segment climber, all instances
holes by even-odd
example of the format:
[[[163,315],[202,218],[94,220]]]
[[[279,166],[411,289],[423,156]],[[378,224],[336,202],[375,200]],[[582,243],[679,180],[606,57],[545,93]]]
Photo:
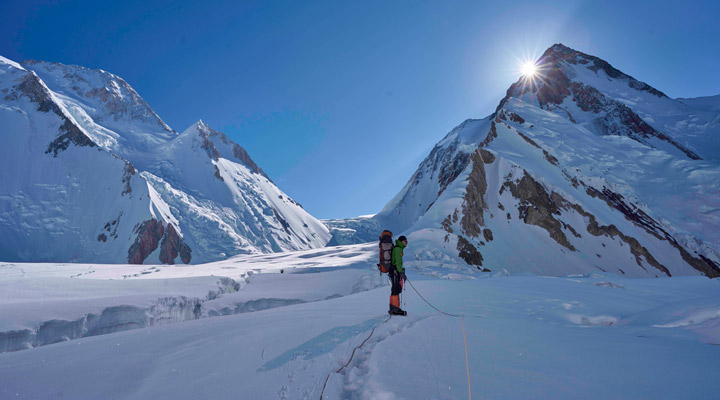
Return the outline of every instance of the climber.
[[[403,267],[403,251],[408,243],[406,236],[400,236],[396,241],[392,250],[392,254],[391,258],[392,262],[392,266],[389,272],[389,277],[391,281],[391,289],[390,304],[388,313],[392,315],[407,315],[407,312],[400,308],[399,296],[402,291],[404,282],[406,277]]]

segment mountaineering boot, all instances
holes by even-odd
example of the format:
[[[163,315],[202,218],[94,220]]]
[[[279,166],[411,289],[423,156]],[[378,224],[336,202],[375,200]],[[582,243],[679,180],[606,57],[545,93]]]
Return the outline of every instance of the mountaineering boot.
[[[390,298],[390,304],[388,313],[391,315],[407,315],[407,313],[399,307],[399,295],[391,295]]]
[[[388,314],[393,315],[406,316],[407,314],[407,312],[403,310],[398,307],[392,306],[390,306],[390,311],[389,309]]]

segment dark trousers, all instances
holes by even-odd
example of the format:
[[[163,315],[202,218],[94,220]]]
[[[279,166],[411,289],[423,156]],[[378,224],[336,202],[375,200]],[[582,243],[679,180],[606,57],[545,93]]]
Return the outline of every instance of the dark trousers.
[[[389,271],[389,276],[391,283],[391,295],[398,295],[401,293],[403,288],[402,279],[400,275],[394,267]]]

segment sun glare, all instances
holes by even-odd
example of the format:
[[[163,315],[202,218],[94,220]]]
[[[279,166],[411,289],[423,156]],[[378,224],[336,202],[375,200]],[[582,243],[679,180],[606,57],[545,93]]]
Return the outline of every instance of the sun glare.
[[[531,78],[536,74],[537,70],[537,66],[532,62],[528,62],[524,63],[521,69],[522,74],[524,77]]]

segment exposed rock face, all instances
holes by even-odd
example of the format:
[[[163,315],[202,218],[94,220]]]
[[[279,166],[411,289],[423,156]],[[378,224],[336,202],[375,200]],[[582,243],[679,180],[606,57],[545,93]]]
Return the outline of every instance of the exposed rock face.
[[[58,130],[62,133],[50,144],[45,152],[47,154],[52,153],[54,157],[57,157],[58,153],[67,149],[71,143],[77,146],[83,146],[94,147],[97,145],[88,137],[71,121],[64,115],[62,111],[53,100],[49,91],[34,72],[30,71],[25,76],[20,84],[16,86],[12,93],[5,98],[8,100],[16,100],[21,96],[25,96],[38,106],[38,111],[45,112],[51,111],[60,117],[64,121]]]
[[[494,162],[496,158],[494,154],[482,148],[477,149],[479,150],[480,156],[482,160],[485,164],[490,164]]]
[[[418,169],[414,177],[415,182],[419,182],[425,175],[429,171],[432,177],[437,170],[437,181],[439,186],[438,197],[445,191],[449,184],[453,182],[463,171],[467,166],[470,161],[470,154],[458,150],[459,140],[456,139],[447,146],[435,146],[431,152]]]
[[[506,96],[499,104],[495,114],[499,119],[507,120],[506,112],[502,109],[511,97],[518,97],[529,92],[534,92],[541,107],[550,110],[556,109],[567,97],[571,97],[581,110],[599,115],[594,124],[605,134],[627,136],[649,146],[648,138],[653,137],[668,143],[678,149],[691,159],[701,159],[697,154],[649,125],[626,105],[603,94],[594,88],[572,80],[566,69],[566,65],[590,64],[589,69],[596,72],[602,70],[611,78],[625,80],[630,88],[648,92],[659,97],[667,97],[665,94],[644,83],[640,82],[616,69],[606,62],[596,57],[585,54],[566,47],[557,43],[543,54],[538,62],[542,71],[543,78],[541,84],[531,84],[523,80],[514,83],[508,90]],[[573,123],[577,121],[566,110],[562,109]],[[519,121],[514,116],[510,115],[510,120]],[[486,141],[492,141],[491,133]]]
[[[459,251],[459,257],[464,260],[467,264],[481,266],[483,259],[482,254],[478,251],[476,247],[462,236],[458,236],[457,250]]]
[[[581,206],[571,203],[555,192],[548,194],[547,190],[538,182],[525,172],[524,176],[517,182],[506,182],[503,186],[503,191],[507,186],[515,198],[520,199],[519,214],[525,223],[538,226],[546,230],[555,241],[572,251],[576,250],[568,240],[562,228],[570,230],[576,238],[582,236],[571,227],[554,217],[560,215],[562,210],[573,209],[588,219],[587,231],[594,236],[607,236],[611,238],[617,237],[629,245],[631,253],[635,256],[636,262],[640,267],[644,268],[642,263],[643,259],[649,264],[668,276],[671,276],[668,268],[658,262],[650,252],[636,239],[623,233],[614,225],[600,225],[594,216],[584,210]]]
[[[559,195],[551,196],[539,182],[535,181],[526,171],[524,175],[517,183],[511,181],[507,182],[502,186],[509,188],[513,196],[520,200],[519,211],[519,216],[525,223],[538,226],[546,230],[554,240],[563,246],[575,252],[575,249],[568,240],[562,229],[564,224],[553,216],[561,214],[559,210],[562,204],[558,204],[562,199]]]
[[[449,233],[454,233],[454,231],[452,227],[452,224],[451,215],[448,215],[441,223],[441,225],[444,230]]]
[[[551,70],[560,68],[560,63],[563,62],[570,64],[592,64],[588,68],[593,71],[597,72],[602,70],[609,78],[626,80],[631,88],[642,91],[646,91],[658,97],[667,97],[664,93],[650,86],[643,82],[638,81],[634,78],[616,69],[605,61],[597,57],[583,53],[567,47],[561,44],[555,44],[547,50],[540,58],[539,64],[544,68]]]
[[[123,119],[147,122],[158,126],[167,132],[174,132],[170,127],[166,125],[137,92],[123,79],[111,73],[101,70],[95,70],[79,66],[31,60],[27,60],[21,64],[29,69],[49,73],[48,79],[52,79],[52,75],[61,76],[63,83],[68,84],[74,93],[83,97],[97,99],[102,107],[93,118],[97,121],[102,120],[104,116],[109,116],[116,121]]]
[[[217,138],[225,145],[231,145],[232,155],[241,162],[253,172],[261,175],[268,179],[270,179],[267,175],[252,159],[245,149],[235,143],[223,133],[211,128],[201,121],[198,123],[198,130],[200,134],[201,142],[201,148],[205,150],[210,158],[216,161],[222,156],[210,138]]]
[[[235,143],[233,143],[232,151],[234,156],[254,172],[264,176],[269,179],[269,178],[265,173],[251,158],[245,149]],[[221,135],[225,136],[224,134],[220,133]]]
[[[480,147],[486,147],[498,136],[497,134],[496,121],[492,121],[494,122],[491,122],[491,126],[487,136],[484,140],[480,145]]]
[[[484,229],[483,230],[483,236],[486,241],[489,242],[493,240],[493,235],[491,230],[487,228],[486,228]]]
[[[52,101],[50,93],[46,87],[42,84],[40,80],[34,72],[30,71],[22,79],[21,83],[17,85],[11,93],[4,98],[7,100],[15,100],[24,95],[32,102],[38,105],[37,111],[46,112],[51,111],[62,117],[62,113],[59,107]]]
[[[216,166],[218,165],[214,165],[215,173],[214,172],[214,177],[224,182],[224,178],[221,175],[218,167]]]
[[[131,182],[131,177],[137,173],[137,172],[133,165],[129,162],[125,160],[125,166],[122,181],[125,185],[125,188],[121,194],[121,195],[130,194],[132,193]]]
[[[128,250],[128,262],[131,264],[142,264],[148,256],[156,250],[160,244],[160,253],[159,258],[161,263],[168,264],[174,264],[176,256],[180,255],[182,261],[186,264],[191,261],[191,250],[183,241],[171,223],[164,227],[163,222],[156,219],[151,219],[140,224],[134,231],[137,235],[135,242]]]
[[[209,138],[207,132],[201,131],[201,148],[205,150],[210,158],[216,162],[221,156],[219,152],[212,142]]]
[[[191,249],[183,242],[181,237],[178,234],[172,223],[170,223],[165,230],[160,247],[160,261],[165,264],[174,264],[176,256],[180,255],[182,262],[188,264],[191,259]]]
[[[438,193],[438,196],[443,193],[450,183],[452,183],[462,172],[467,166],[471,157],[468,153],[458,152],[454,158],[448,163],[443,162],[438,177],[438,182],[440,185],[440,189]]]
[[[155,219],[150,219],[137,226],[134,231],[137,235],[136,239],[132,246],[128,249],[128,263],[133,264],[142,264],[147,257],[158,247],[160,239],[162,239],[164,232],[163,222]]]
[[[605,187],[600,191],[592,187],[587,187],[587,193],[592,196],[603,200],[611,207],[623,213],[626,219],[643,228],[650,234],[661,240],[666,240],[679,251],[684,261],[685,261],[694,268],[710,278],[720,277],[720,267],[711,260],[700,254],[698,258],[691,254],[676,241],[659,223],[649,216],[642,210],[632,205],[625,202],[623,196],[613,192]]]
[[[643,257],[648,263],[668,276],[671,276],[669,270],[655,259],[644,246],[641,245],[637,239],[624,234],[614,225],[603,226],[599,224],[594,216],[583,209],[578,205],[571,205],[567,204],[589,220],[587,230],[592,236],[599,236],[603,235],[613,238],[617,236],[629,245],[631,253],[635,256],[636,262],[639,266],[644,268],[641,262]]]
[[[59,130],[63,133],[50,143],[47,150],[44,152],[47,154],[52,153],[55,158],[59,152],[66,150],[71,143],[77,146],[82,146],[95,147],[96,145],[74,124],[70,120],[63,116],[65,121]]]
[[[690,158],[696,160],[701,159],[698,155],[661,133],[648,124],[639,116],[624,104],[604,95],[595,88],[574,81],[570,85],[573,100],[581,110],[602,115],[594,122],[605,134],[626,136],[648,145],[646,138],[655,137],[669,143],[680,150]]]
[[[487,190],[487,181],[483,158],[481,151],[483,149],[477,149],[479,150],[471,154],[471,159],[473,166],[472,170],[468,178],[469,183],[467,187],[463,205],[463,216],[461,222],[464,233],[472,237],[478,236],[481,231],[481,227],[485,225],[484,218],[484,211],[488,209],[488,205],[485,201],[484,197]]]
[[[670,235],[663,229],[659,223],[649,216],[642,210],[632,205],[625,202],[623,196],[603,187],[602,192],[592,187],[587,187],[586,191],[590,196],[602,199],[611,207],[623,213],[626,219],[645,229],[649,233],[662,240]]]
[[[523,124],[525,123],[525,119],[513,112],[512,111],[509,115],[509,119],[513,122]]]

